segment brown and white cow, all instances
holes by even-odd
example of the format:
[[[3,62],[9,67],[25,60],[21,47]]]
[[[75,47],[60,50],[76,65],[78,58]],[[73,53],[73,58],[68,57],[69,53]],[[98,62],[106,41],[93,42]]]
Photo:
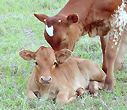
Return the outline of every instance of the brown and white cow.
[[[92,80],[92,82],[91,87],[89,87],[91,92],[93,92],[104,86],[104,82],[106,75],[103,71],[99,66],[98,64],[92,61],[86,59],[75,57],[70,57],[71,53],[71,51],[67,49],[62,49],[61,51],[54,53],[54,50],[50,47],[45,47],[41,46],[36,52],[34,52],[27,50],[23,50],[19,52],[20,57],[28,61],[34,59],[36,64],[31,75],[27,88],[27,96],[31,97],[32,98],[36,98],[36,93],[39,93],[41,98],[45,98],[44,97],[47,99],[51,98],[56,97],[56,102],[61,104],[62,105],[68,104],[69,103],[75,100],[77,96],[76,92],[77,88],[79,93],[80,92],[79,88],[83,88],[84,89],[88,87],[90,80]],[[57,59],[57,63],[56,61]]]
[[[43,14],[34,14],[36,17],[46,25],[46,28],[44,34],[45,38],[55,51],[58,51],[64,48],[70,49],[72,51],[74,50],[75,44],[79,39],[82,36],[88,33],[90,37],[94,37],[98,35],[100,36],[101,44],[103,55],[103,63],[102,67],[105,72],[106,72],[107,76],[105,81],[105,85],[106,89],[110,90],[115,84],[114,83],[114,76],[113,71],[119,69],[120,67],[121,62],[126,51],[126,49],[121,49],[123,50],[119,52],[117,57],[116,58],[117,48],[119,43],[121,39],[123,29],[126,24],[127,20],[127,5],[126,7],[127,1],[125,0],[74,0],[69,0],[68,2],[60,12],[54,16],[51,17]],[[121,46],[122,48],[127,43],[127,37],[123,39]],[[122,55],[122,58],[120,58],[120,55]],[[114,67],[114,63],[115,61],[115,65]],[[123,36],[125,37],[126,35]],[[119,58],[118,60],[116,59]]]

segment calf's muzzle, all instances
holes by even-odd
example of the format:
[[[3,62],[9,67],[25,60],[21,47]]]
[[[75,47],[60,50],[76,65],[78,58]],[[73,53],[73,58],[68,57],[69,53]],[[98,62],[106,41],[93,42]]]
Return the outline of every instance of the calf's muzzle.
[[[40,83],[42,83],[44,85],[50,84],[52,79],[51,76],[41,76],[40,79]]]

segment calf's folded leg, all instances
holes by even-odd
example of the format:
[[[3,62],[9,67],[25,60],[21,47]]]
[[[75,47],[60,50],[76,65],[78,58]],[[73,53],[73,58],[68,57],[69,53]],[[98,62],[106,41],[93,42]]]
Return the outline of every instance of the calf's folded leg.
[[[26,91],[27,96],[33,99],[37,98],[33,91],[28,89]]]
[[[75,100],[77,97],[77,93],[73,90],[66,90],[68,89],[65,90],[61,91],[63,90],[59,91],[59,92],[57,96],[55,101],[57,102],[55,103],[59,103],[61,105],[65,105],[70,103],[74,101],[75,101]]]
[[[91,81],[89,84],[89,88],[88,88],[91,94],[93,94],[95,96],[99,95],[98,94],[99,89],[103,89],[104,87],[104,82]]]

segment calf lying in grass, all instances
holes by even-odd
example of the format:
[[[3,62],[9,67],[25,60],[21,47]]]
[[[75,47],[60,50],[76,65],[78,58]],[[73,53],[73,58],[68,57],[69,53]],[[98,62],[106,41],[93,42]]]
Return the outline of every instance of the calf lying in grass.
[[[73,101],[77,98],[77,94],[76,90],[79,88],[83,88],[84,89],[88,87],[90,80],[92,80],[94,84],[93,84],[89,87],[91,92],[96,92],[96,90],[98,90],[100,82],[103,86],[103,83],[105,80],[106,75],[105,74],[99,66],[98,64],[92,61],[81,58],[75,57],[69,57],[71,56],[71,52],[67,49],[64,49],[58,52],[54,53],[54,51],[52,48],[48,47],[44,47],[42,46],[35,52],[34,52],[27,50],[23,50],[19,52],[20,57],[21,57],[25,60],[30,60],[34,59],[36,64],[31,75],[27,88],[26,92],[29,97],[33,98],[33,99],[37,97],[36,95],[37,91],[40,95],[39,96],[40,98],[44,98],[45,97],[47,99],[51,98],[56,97],[56,99],[55,101],[60,104],[63,105],[67,104]],[[78,92],[80,95],[80,90]]]

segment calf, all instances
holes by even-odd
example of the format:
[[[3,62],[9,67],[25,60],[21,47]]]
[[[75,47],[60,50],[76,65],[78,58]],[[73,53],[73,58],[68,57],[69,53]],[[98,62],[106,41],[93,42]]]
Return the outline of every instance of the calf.
[[[43,14],[34,14],[39,20],[43,22],[46,26],[44,34],[45,38],[55,51],[58,51],[64,48],[70,49],[72,51],[74,50],[75,44],[79,39],[82,36],[88,33],[90,37],[94,37],[98,35],[100,36],[101,46],[102,44],[103,59],[103,63],[102,67],[105,72],[107,75],[105,82],[105,85],[106,89],[110,90],[114,85],[114,76],[113,72],[115,67],[115,71],[116,70],[120,68],[120,64],[127,49],[123,49],[119,51],[118,55],[116,54],[117,52],[117,48],[120,41],[123,33],[122,34],[123,29],[127,22],[127,1],[125,0],[69,0],[68,2],[60,12],[55,15],[51,17]],[[127,45],[125,40],[123,39],[127,39],[127,38],[123,38],[122,44],[121,47],[123,47],[123,45]],[[122,58],[120,58],[121,53],[122,54]],[[115,65],[114,67],[114,63],[115,61]],[[119,58],[118,60],[116,59]]]
[[[52,98],[56,96],[56,102],[62,104],[60,105],[64,105],[69,103],[75,100],[77,96],[76,95],[76,90],[81,87],[82,88],[84,89],[88,87],[90,80],[94,81],[98,81],[98,82],[103,84],[103,83],[105,79],[106,75],[101,68],[100,68],[98,64],[92,61],[76,57],[70,57],[71,55],[71,51],[67,49],[64,49],[58,52],[54,53],[54,50],[50,47],[45,47],[41,46],[36,52],[34,52],[27,50],[23,50],[19,52],[20,57],[21,57],[25,60],[30,60],[34,59],[35,61],[35,66],[31,75],[27,88],[26,92],[28,96],[32,98],[36,98],[36,93],[39,92],[41,98],[45,97],[46,99]],[[95,88],[99,88],[99,84],[95,87],[94,85]],[[93,84],[92,87],[93,88]]]

